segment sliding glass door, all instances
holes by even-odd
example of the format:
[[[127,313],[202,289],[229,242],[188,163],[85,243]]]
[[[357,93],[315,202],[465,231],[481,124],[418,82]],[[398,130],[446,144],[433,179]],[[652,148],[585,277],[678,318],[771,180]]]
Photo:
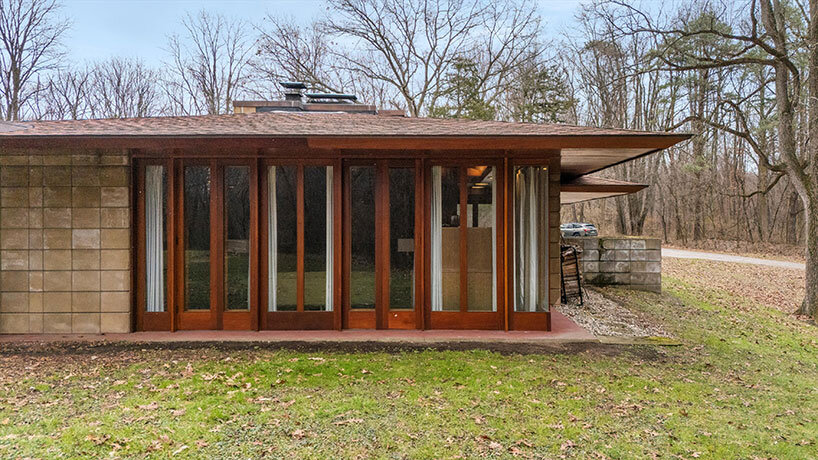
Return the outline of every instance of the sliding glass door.
[[[371,161],[351,162],[345,166],[344,211],[344,245],[345,249],[343,326],[347,328],[412,329],[420,327],[420,311],[417,300],[420,280],[416,272],[420,243],[415,237],[420,210],[416,207],[420,167],[413,161],[377,160]]]
[[[178,329],[253,329],[257,323],[254,312],[257,301],[255,286],[257,258],[256,253],[256,175],[252,162],[217,160],[192,160],[181,163],[177,169],[179,174],[178,181],[181,200],[177,225],[182,242],[176,259],[183,262],[177,269],[182,288],[179,292]]]
[[[303,162],[278,162],[265,164],[260,188],[265,191],[262,200],[262,253],[263,267],[262,293],[266,307],[262,322],[263,329],[333,329],[336,292],[335,285],[335,168],[319,161]]]
[[[502,170],[501,166],[490,162],[480,163],[463,163],[431,165],[429,177],[429,300],[431,315],[429,326],[433,328],[480,328],[497,329],[501,323],[501,316],[498,310],[498,227],[502,223],[497,191],[499,187],[498,172]]]

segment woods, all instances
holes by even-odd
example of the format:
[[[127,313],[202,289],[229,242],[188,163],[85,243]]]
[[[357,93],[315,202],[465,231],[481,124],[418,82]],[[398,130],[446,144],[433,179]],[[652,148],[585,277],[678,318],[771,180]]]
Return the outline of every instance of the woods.
[[[674,130],[695,133],[692,141],[605,172],[613,178],[652,185],[643,192],[614,199],[576,204],[563,209],[564,220],[593,221],[604,234],[653,235],[672,243],[701,246],[712,240],[798,246],[807,259],[807,294],[800,313],[818,316],[818,1],[749,0],[727,3],[698,0],[658,4],[611,0],[584,3],[559,35],[531,0],[327,0],[325,13],[305,22],[274,12],[254,24],[201,10],[179,19],[179,34],[167,37],[163,65],[153,67],[136,56],[105,56],[94,62],[75,62],[63,44],[71,20],[57,0],[1,0],[0,5],[0,115],[7,120],[105,118],[230,113],[234,99],[278,98],[279,80],[305,81],[316,91],[346,92],[385,109],[401,109],[409,116],[449,117],[534,122],[562,122],[601,127],[659,131]]]

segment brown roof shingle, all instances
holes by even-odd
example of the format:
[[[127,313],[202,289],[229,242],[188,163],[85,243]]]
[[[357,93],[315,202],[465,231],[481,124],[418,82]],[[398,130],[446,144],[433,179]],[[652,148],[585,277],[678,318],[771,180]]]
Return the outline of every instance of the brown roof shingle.
[[[119,119],[108,119],[1,123],[0,128],[0,138],[28,138],[73,136],[90,137],[303,137],[341,136],[360,137],[378,137],[523,136],[680,136],[676,134],[587,127],[562,124],[543,124],[447,119],[415,118],[365,114],[333,113],[268,112],[267,113]]]

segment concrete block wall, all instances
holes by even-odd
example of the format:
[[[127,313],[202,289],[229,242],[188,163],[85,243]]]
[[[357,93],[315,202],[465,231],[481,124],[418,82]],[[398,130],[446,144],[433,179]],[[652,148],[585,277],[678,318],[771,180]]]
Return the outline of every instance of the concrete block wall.
[[[30,155],[0,151],[0,333],[90,333],[127,332],[131,330],[130,284],[130,173],[129,156],[124,152],[47,152]]]
[[[586,284],[604,286],[615,285],[630,289],[661,292],[661,240],[652,238],[576,237],[564,238],[567,243],[583,248],[580,258],[582,276]]]

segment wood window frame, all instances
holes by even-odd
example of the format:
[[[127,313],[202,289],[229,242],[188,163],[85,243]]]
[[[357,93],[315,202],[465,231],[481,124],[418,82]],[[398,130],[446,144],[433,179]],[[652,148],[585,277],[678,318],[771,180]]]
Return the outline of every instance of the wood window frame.
[[[552,156],[544,158],[535,159],[529,158],[517,158],[507,159],[506,180],[507,211],[506,218],[506,246],[508,250],[506,254],[506,265],[507,269],[505,278],[506,292],[507,316],[506,320],[507,330],[551,331],[551,301],[550,297],[551,283],[551,265],[550,261],[553,249],[551,244],[553,224],[551,214],[552,210],[550,196],[552,192],[551,172],[554,162]],[[547,312],[518,312],[515,305],[514,288],[516,282],[515,273],[515,244],[514,211],[515,184],[514,177],[516,167],[526,167],[528,166],[547,167],[549,172],[548,179],[548,195],[546,199],[547,207],[546,211],[548,225],[546,230],[547,235],[549,259],[547,264],[548,294],[549,308]],[[560,158],[557,157],[557,165]]]
[[[134,194],[135,224],[133,228],[135,246],[133,283],[135,287],[134,296],[136,315],[136,331],[175,331],[175,278],[173,274],[173,268],[175,263],[174,212],[173,202],[174,198],[174,162],[168,159],[146,159],[136,161],[135,174],[136,193]],[[146,245],[146,211],[145,196],[146,166],[164,166],[167,180],[166,186],[168,195],[166,204],[165,225],[167,248],[167,271],[165,275],[165,312],[146,312],[147,278]]]
[[[174,330],[252,330],[258,328],[258,192],[257,167],[252,159],[240,158],[232,159],[221,157],[217,158],[178,158],[174,159],[175,179],[175,200],[173,201],[175,210],[175,258],[174,275],[176,279]],[[248,166],[250,194],[250,275],[249,279],[250,307],[248,311],[230,311],[225,309],[225,299],[224,256],[225,252],[224,169],[231,166]],[[210,196],[209,201],[210,223],[210,309],[198,311],[185,309],[185,270],[184,255],[185,248],[184,169],[193,166],[204,166],[210,168]]]
[[[266,158],[258,160],[259,208],[259,240],[259,275],[258,291],[260,319],[259,328],[266,330],[312,330],[341,329],[341,295],[339,287],[341,280],[341,242],[340,227],[341,203],[339,197],[341,193],[341,168],[339,159],[302,159],[298,160]],[[333,222],[326,222],[333,227],[333,243],[332,254],[326,254],[333,257],[333,273],[326,276],[333,276],[333,311],[304,311],[304,253],[305,249],[304,232],[304,168],[310,166],[333,167]],[[296,290],[297,306],[296,311],[268,311],[269,296],[268,294],[269,280],[267,276],[269,264],[268,255],[269,248],[268,203],[267,189],[269,184],[268,171],[270,166],[290,166],[296,168],[296,207],[297,233]]]
[[[424,214],[424,283],[426,287],[431,287],[431,203],[432,191],[431,168],[437,166],[459,168],[458,178],[459,182],[461,215],[459,226],[460,230],[460,311],[431,311],[431,288],[424,291],[424,325],[426,329],[455,329],[492,330],[507,329],[505,318],[507,314],[506,287],[504,283],[505,263],[505,202],[506,166],[503,158],[461,158],[459,159],[438,159],[428,160],[424,168],[424,189],[426,195],[423,202]],[[497,307],[496,311],[488,312],[468,311],[468,252],[467,229],[468,203],[466,168],[483,165],[495,168],[496,182],[495,222],[496,232],[495,268],[497,292],[495,292]]]

